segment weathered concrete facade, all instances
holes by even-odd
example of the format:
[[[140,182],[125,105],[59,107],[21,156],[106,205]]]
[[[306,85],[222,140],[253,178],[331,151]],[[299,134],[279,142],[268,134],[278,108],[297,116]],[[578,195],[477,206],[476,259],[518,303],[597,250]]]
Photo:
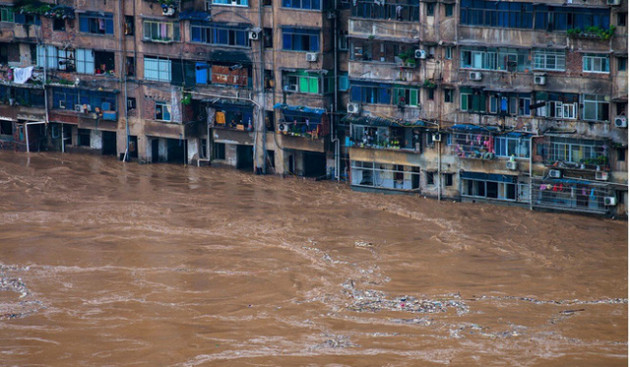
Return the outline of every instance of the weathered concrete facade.
[[[354,187],[411,192],[443,199],[495,201],[538,208],[623,216],[627,213],[627,0],[587,0],[579,3],[518,1],[440,1],[226,0],[61,0],[54,2],[30,1],[0,6],[0,141],[4,149],[77,151],[113,155],[129,160],[194,164],[224,164],[255,172],[347,179]]]

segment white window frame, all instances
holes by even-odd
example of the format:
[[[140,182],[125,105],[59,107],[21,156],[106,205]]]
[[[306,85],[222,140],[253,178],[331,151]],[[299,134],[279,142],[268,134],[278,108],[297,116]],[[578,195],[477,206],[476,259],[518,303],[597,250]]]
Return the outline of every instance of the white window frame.
[[[583,72],[591,73],[610,74],[610,59],[608,55],[596,54],[583,54]],[[599,65],[599,67],[595,66]]]
[[[605,107],[602,105],[608,105],[607,109],[610,108],[610,103],[607,101],[605,96],[597,95],[592,95],[586,94],[582,96],[583,107],[582,116],[584,120],[591,121],[606,121],[604,120],[598,120],[597,117],[599,115],[600,109],[602,109]],[[587,118],[586,113],[586,104],[595,104],[595,119]],[[596,98],[590,98],[594,96]]]
[[[564,71],[566,70],[566,55],[565,51],[549,50],[534,50],[532,58],[532,70]],[[551,60],[553,60],[553,66],[552,64]]]
[[[170,22],[150,20],[143,20],[143,40],[147,41],[158,42],[163,42],[167,43],[179,41],[180,37],[179,32],[179,23],[174,22]],[[162,25],[166,25],[167,31],[166,35],[161,34]],[[155,30],[156,34],[153,34]]]
[[[160,81],[165,82],[170,82],[172,78],[171,71],[171,60],[169,59],[150,57],[144,56],[144,80]],[[147,70],[155,73],[156,77],[151,76],[150,78],[147,74]]]
[[[155,107],[156,111],[153,113],[156,113],[155,118],[158,121],[162,121],[171,122],[172,120],[172,106],[169,104],[165,102],[160,102],[156,101],[155,103]],[[158,119],[157,116],[157,110],[159,106],[162,110],[162,119]],[[165,109],[168,114],[168,119],[164,119],[165,112],[164,114]]]
[[[225,6],[244,7],[248,7],[249,5],[249,0],[206,0],[206,9],[209,9],[209,6],[214,5]]]

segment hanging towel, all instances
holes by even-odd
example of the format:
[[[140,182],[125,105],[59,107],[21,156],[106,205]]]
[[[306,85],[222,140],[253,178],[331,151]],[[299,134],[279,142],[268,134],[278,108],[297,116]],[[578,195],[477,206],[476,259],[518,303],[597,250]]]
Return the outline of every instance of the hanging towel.
[[[14,83],[19,84],[23,84],[31,78],[33,69],[33,65],[25,68],[13,68]]]

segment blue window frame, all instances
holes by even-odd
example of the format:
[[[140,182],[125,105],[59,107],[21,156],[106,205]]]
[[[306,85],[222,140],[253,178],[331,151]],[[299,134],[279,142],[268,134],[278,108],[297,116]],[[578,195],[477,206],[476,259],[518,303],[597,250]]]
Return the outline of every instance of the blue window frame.
[[[110,13],[99,14],[88,13],[79,15],[79,28],[80,32],[95,34],[113,35],[113,15]]]
[[[75,105],[79,104],[84,105],[89,105],[93,111],[96,107],[106,111],[117,111],[116,94],[112,93],[94,91],[90,90],[83,90],[68,88],[53,88],[53,104],[52,108],[59,109],[74,110]]]
[[[411,0],[397,0],[385,2],[386,1],[370,0],[353,0],[352,12],[352,16],[357,17],[371,19],[386,19],[400,21],[419,21],[419,2]]]
[[[282,29],[283,45],[283,50],[302,51],[307,51],[318,52],[320,49],[320,30],[295,28],[291,27],[286,27]]]
[[[246,26],[237,27],[229,26],[219,23],[215,23],[208,26],[204,26],[195,24],[191,24],[191,38],[192,42],[211,44],[225,45],[241,47],[250,47],[250,43]]]
[[[392,95],[393,85],[387,84],[368,84],[352,82],[351,87],[351,101],[370,104],[392,104]]]
[[[282,7],[287,8],[299,9],[314,10],[321,10],[321,0],[282,0]]]
[[[492,27],[529,29],[537,29],[551,31],[563,31],[574,28],[584,29],[591,26],[595,26],[607,29],[610,23],[610,10],[605,8],[588,8],[557,6],[519,2],[489,1],[481,0],[462,0],[460,7],[460,24],[465,25]]]

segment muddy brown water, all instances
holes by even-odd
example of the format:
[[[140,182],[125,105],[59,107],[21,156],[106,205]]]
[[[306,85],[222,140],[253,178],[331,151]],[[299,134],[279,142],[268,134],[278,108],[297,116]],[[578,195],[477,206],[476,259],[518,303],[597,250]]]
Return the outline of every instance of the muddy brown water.
[[[70,155],[0,152],[0,366],[477,366],[626,366],[627,350],[627,222],[566,214],[531,212],[523,208],[435,201],[416,196],[393,196],[353,192],[346,185],[253,175],[225,168],[127,164],[101,157]]]

